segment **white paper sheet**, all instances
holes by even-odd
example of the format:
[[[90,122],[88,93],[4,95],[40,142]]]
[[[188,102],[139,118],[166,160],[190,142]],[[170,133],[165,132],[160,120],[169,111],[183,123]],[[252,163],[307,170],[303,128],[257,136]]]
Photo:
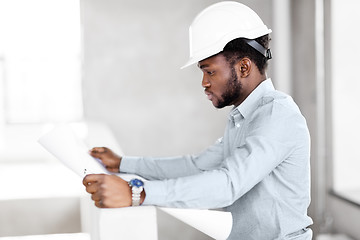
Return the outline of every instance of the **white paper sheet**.
[[[80,138],[78,138],[72,129],[68,124],[63,124],[57,126],[49,132],[42,136],[40,138],[38,141],[44,148],[52,154],[58,159],[65,165],[81,177],[83,177],[87,174],[95,173],[97,174],[104,173],[108,174],[109,173],[103,166],[98,159],[92,157],[88,154],[89,149]]]

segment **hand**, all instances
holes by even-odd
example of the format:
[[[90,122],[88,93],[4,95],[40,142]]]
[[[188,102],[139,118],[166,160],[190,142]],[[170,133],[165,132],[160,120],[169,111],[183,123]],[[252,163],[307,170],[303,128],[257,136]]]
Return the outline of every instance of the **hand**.
[[[116,154],[111,150],[105,147],[94,147],[89,151],[90,155],[96,158],[100,159],[105,166],[107,170],[111,172],[118,173],[122,157]]]
[[[95,205],[100,208],[114,208],[127,207],[131,206],[132,202],[132,192],[127,182],[121,178],[115,175],[99,174],[90,174],[84,177],[83,182],[86,188],[86,191],[92,195],[91,198],[95,201]]]

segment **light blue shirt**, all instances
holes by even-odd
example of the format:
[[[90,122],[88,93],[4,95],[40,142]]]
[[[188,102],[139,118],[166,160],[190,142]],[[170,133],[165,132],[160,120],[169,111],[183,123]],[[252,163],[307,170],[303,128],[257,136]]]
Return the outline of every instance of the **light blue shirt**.
[[[312,224],[311,218],[307,216],[307,209],[310,203],[310,139],[306,121],[292,98],[285,94],[275,90],[270,79],[266,79],[240,105],[231,111],[223,138],[197,156],[183,156],[168,158],[130,157],[123,157],[120,168],[122,172],[135,173],[149,180],[145,185],[146,198],[143,204],[182,208],[199,208],[203,209],[224,208],[232,213],[233,219],[233,227],[229,239],[261,240],[282,239],[311,239],[310,230],[306,231],[301,230]]]

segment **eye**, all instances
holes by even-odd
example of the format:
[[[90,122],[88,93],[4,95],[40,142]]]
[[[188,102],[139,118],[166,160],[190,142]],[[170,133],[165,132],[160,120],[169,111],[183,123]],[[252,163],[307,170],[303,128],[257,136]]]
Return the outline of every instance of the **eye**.
[[[207,71],[207,74],[211,76],[214,75],[215,71]]]

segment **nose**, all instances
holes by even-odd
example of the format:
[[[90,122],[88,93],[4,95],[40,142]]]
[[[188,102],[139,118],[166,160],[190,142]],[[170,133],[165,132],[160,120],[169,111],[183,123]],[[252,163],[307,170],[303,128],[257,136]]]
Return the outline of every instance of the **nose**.
[[[202,87],[205,88],[209,88],[211,84],[210,83],[210,82],[205,74],[203,74],[202,83]]]

